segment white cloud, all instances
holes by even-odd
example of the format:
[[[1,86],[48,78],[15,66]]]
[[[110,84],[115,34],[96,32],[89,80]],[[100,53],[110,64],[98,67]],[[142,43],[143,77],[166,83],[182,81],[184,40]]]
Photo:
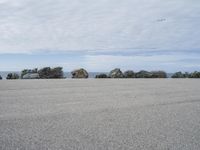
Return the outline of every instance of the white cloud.
[[[199,28],[200,24],[200,8],[199,10],[200,0],[112,0],[101,0],[97,1],[91,0],[28,0],[0,0],[0,53],[31,53],[41,51],[81,51],[90,50],[94,51],[107,50],[133,49],[135,52],[139,49],[154,49],[159,51],[167,49],[180,51],[200,48],[200,32]]]

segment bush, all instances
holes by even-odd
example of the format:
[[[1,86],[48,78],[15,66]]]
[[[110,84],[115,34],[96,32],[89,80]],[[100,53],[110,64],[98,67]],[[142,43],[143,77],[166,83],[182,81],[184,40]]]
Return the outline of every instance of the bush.
[[[135,76],[137,77],[135,78],[152,78],[152,75],[154,75],[150,72],[143,70],[138,72],[137,72]]]
[[[46,79],[59,78],[63,78],[63,74],[64,76],[62,69],[62,67],[50,68],[51,67],[47,67],[40,69],[38,72],[38,73],[41,79]]]
[[[38,71],[38,69],[36,68],[34,69],[30,70],[32,69],[25,69],[21,71],[21,79],[23,79],[23,76],[27,74],[31,74],[39,72]]]
[[[51,72],[51,68],[50,67],[47,67],[43,68],[38,71],[40,78],[45,79],[49,79],[50,77]]]
[[[119,68],[117,68],[115,69],[110,71],[109,76],[111,78],[123,78],[124,76],[122,72]]]
[[[51,73],[50,78],[63,78],[64,74],[62,70],[64,68],[60,67],[56,67],[56,68],[51,69]]]
[[[200,72],[196,71],[192,73],[190,75],[189,73],[189,78],[200,78]]]
[[[135,73],[131,70],[127,70],[129,71],[125,71],[124,74],[124,78],[135,78]]]
[[[172,77],[173,78],[186,78],[186,74],[185,74],[181,72],[177,72],[173,74]]]
[[[98,76],[97,74],[95,78],[108,78],[107,74],[99,74]]]
[[[19,75],[15,73],[10,73],[8,74],[6,79],[10,80],[15,79],[19,79]]]
[[[152,78],[167,78],[167,73],[163,71],[154,71],[150,72],[152,73]]]

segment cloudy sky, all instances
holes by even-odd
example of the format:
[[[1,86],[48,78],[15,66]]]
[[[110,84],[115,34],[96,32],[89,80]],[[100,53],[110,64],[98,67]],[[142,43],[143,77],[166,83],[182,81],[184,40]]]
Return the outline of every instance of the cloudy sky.
[[[169,72],[178,71],[187,71],[200,70],[200,0],[100,0],[96,1],[92,0],[0,0],[0,71],[15,70],[20,70],[24,68],[29,68],[49,66],[63,66],[65,71],[70,71],[76,68],[83,67],[90,71],[108,71],[113,68],[119,67],[123,70],[129,69],[138,70],[144,69],[149,70],[165,70]]]

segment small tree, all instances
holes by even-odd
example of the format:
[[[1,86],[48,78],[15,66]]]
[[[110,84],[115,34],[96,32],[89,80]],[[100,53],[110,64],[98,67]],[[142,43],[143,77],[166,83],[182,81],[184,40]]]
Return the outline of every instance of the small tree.
[[[140,71],[136,73],[136,78],[152,78],[152,73],[144,70]]]
[[[32,70],[30,69],[25,69],[21,71],[21,78],[22,80],[23,76],[29,73],[37,73],[38,71],[38,69],[37,68],[33,69]]]
[[[62,70],[64,68],[60,67],[56,67],[56,68],[51,69],[50,73],[51,71],[50,75],[50,78],[63,78],[64,74]]]
[[[126,71],[124,73],[124,78],[135,78],[135,74],[134,71],[130,70]]]
[[[19,75],[16,73],[10,73],[8,74],[6,79],[11,80],[15,79],[19,79]]]
[[[200,78],[200,72],[196,71],[192,73],[189,75],[189,78]]]
[[[150,72],[152,73],[152,78],[167,78],[167,73],[163,71],[154,71]]]
[[[173,74],[172,77],[173,78],[185,78],[185,75],[181,72],[177,72]]]
[[[51,67],[46,67],[44,68],[43,68],[38,71],[40,78],[45,79],[59,78],[63,78],[64,72],[63,74],[62,67],[50,68]]]
[[[99,74],[98,76],[97,74],[95,78],[108,78],[107,74]]]

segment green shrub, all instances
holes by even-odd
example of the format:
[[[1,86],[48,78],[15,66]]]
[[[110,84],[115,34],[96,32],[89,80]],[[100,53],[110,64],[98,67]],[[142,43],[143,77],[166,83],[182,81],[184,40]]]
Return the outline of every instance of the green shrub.
[[[167,73],[163,71],[154,71],[150,72],[152,73],[152,78],[167,78]]]
[[[144,70],[137,72],[135,76],[137,78],[152,78],[152,73]]]
[[[190,75],[189,73],[189,78],[200,78],[200,72],[196,71],[192,73]]]
[[[38,69],[37,68],[33,69],[32,70],[30,69],[25,69],[21,71],[21,79],[22,79],[24,75],[33,73],[37,73],[38,71]]]
[[[107,74],[99,74],[98,76],[97,74],[95,78],[108,78]]]
[[[131,70],[127,70],[129,71],[125,71],[124,74],[124,78],[135,78],[135,73]]]
[[[47,67],[40,69],[38,72],[38,73],[41,79],[46,79],[59,78],[63,78],[64,72],[63,74],[62,67],[50,68],[51,67]]]
[[[186,74],[185,74],[181,72],[177,72],[173,74],[172,77],[173,78],[186,78],[187,77]]]
[[[6,79],[11,80],[15,79],[19,79],[19,75],[16,73],[10,73],[8,74]]]

